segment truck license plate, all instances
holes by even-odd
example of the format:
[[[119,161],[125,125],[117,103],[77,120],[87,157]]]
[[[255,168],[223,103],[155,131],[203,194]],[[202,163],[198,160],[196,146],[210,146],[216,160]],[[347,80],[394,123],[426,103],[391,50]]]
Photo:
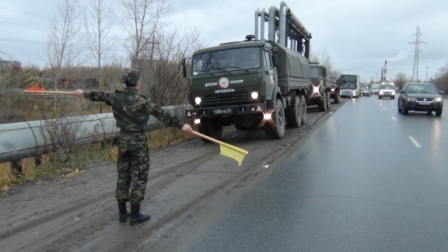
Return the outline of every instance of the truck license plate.
[[[226,108],[222,109],[214,109],[213,111],[214,115],[228,115],[232,114],[232,109],[230,108]]]

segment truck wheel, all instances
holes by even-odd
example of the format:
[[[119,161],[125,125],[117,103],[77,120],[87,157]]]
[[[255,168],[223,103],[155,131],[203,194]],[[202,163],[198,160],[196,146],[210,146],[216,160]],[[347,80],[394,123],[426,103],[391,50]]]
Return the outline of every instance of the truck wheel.
[[[304,96],[303,95],[299,95],[300,99],[300,103],[302,107],[302,119],[301,123],[303,126],[306,122],[307,116],[307,109],[306,100]]]
[[[203,119],[202,118],[201,123],[199,126],[199,132],[201,133],[209,136],[216,139],[221,139],[222,135],[222,131],[223,129],[222,125],[213,121],[209,119]],[[209,142],[209,141],[202,138],[204,142]]]
[[[323,96],[318,102],[318,110],[322,112],[326,110],[327,108],[327,103],[326,105],[327,101],[326,94],[324,91]]]
[[[271,120],[266,122],[266,133],[270,138],[275,139],[280,139],[284,136],[285,132],[285,113],[283,104],[281,100],[277,98],[274,112],[272,114],[272,118]]]
[[[292,99],[291,103],[291,107],[287,110],[287,122],[289,127],[293,127],[296,128],[300,126],[301,125],[302,117],[302,113],[303,115],[301,103],[299,96],[295,95]]]
[[[335,104],[339,104],[340,102],[340,93],[337,91],[335,91],[334,98],[334,102]]]

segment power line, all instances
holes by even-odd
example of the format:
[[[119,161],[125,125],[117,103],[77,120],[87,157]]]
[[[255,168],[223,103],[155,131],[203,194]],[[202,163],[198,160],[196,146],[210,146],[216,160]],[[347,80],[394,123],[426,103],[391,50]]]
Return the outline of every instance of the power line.
[[[23,11],[16,10],[2,7],[0,7],[0,9],[2,9],[15,12],[24,14],[38,17],[48,19],[52,20],[50,19],[52,18],[48,17],[39,15]]]
[[[26,21],[13,19],[3,18],[5,17],[0,17],[0,24],[3,24],[16,27],[20,27],[30,29],[41,31],[42,30],[46,30],[47,27],[39,25],[33,22]]]
[[[33,40],[17,39],[10,38],[0,37],[0,41],[16,42],[23,43],[41,44],[44,42]]]

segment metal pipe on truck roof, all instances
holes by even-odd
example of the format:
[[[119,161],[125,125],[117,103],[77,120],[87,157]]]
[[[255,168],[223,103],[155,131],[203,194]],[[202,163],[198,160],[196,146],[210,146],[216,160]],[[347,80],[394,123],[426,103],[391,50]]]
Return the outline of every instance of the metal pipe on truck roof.
[[[285,12],[285,17],[288,16],[291,21],[291,25],[292,25],[298,30],[302,32],[307,38],[311,38],[311,34],[294,14],[289,7],[283,0],[280,5],[280,11],[282,11],[282,9],[285,9],[284,14]]]
[[[275,42],[276,41],[275,34],[276,36],[275,30],[277,18],[279,17],[279,11],[277,7],[273,6],[269,8],[269,23],[268,21],[269,27],[269,32],[268,39]]]
[[[260,13],[259,10],[256,10],[255,13],[255,34],[254,34],[256,39],[259,39],[259,26],[258,21]]]

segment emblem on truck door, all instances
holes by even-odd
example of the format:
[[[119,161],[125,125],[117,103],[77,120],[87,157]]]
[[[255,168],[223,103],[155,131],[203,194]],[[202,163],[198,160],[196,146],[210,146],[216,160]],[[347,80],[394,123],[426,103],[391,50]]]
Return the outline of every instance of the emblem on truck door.
[[[219,79],[218,84],[219,88],[224,89],[225,89],[229,87],[229,83],[230,83],[228,78],[224,77],[223,77]]]

